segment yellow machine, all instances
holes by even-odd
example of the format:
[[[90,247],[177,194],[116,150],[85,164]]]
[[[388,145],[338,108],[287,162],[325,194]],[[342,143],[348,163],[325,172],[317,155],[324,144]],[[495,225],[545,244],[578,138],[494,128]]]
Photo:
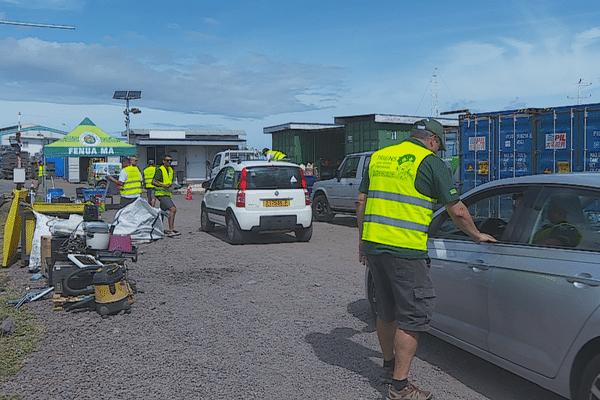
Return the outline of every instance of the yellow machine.
[[[93,283],[95,295],[96,311],[104,318],[112,314],[116,314],[123,310],[126,313],[131,312],[131,305],[133,302],[133,292],[125,277],[125,268],[117,264],[102,265],[93,276]]]

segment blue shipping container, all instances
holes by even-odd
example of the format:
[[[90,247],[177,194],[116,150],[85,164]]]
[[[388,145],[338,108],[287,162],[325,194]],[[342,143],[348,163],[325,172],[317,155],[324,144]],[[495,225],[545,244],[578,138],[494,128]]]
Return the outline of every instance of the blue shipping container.
[[[534,174],[591,171],[600,171],[600,104],[594,104],[541,109],[530,109],[461,115],[459,119],[459,131],[460,167],[463,192],[491,180]]]

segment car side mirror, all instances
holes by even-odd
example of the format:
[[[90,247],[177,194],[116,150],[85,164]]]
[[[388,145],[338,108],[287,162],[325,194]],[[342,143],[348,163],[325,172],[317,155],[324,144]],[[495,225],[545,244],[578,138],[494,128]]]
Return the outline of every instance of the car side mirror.
[[[339,170],[335,170],[334,176],[338,181],[338,183],[341,179],[340,171]]]

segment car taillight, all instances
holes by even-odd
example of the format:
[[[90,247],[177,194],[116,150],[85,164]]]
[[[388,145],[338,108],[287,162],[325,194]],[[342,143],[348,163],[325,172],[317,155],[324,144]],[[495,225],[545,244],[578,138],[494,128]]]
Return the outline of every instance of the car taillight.
[[[237,192],[236,199],[236,207],[241,207],[239,208],[245,207],[245,192],[240,190],[240,191]]]
[[[301,178],[301,183],[304,190],[305,196],[305,205],[310,206],[310,197],[309,193],[307,189],[307,182],[303,172],[301,168],[300,170]]]
[[[245,191],[247,187],[247,173],[246,168],[243,168],[242,172],[241,173],[239,185],[239,189],[236,196],[236,207],[245,207]]]
[[[247,172],[246,168],[243,168],[241,174],[239,186],[239,190],[242,191],[246,190],[247,188]]]

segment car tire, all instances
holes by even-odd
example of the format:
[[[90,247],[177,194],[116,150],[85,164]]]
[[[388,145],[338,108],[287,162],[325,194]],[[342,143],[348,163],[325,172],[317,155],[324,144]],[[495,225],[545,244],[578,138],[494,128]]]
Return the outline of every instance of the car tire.
[[[600,389],[600,355],[596,355],[586,366],[581,376],[577,400],[598,400],[600,397],[596,395]]]
[[[96,185],[96,189],[100,190],[101,189],[106,189],[107,183],[108,182],[104,180],[100,180]]]
[[[244,243],[245,235],[240,228],[238,223],[234,215],[231,212],[227,214],[226,220],[226,224],[228,240],[230,244],[240,244]]]
[[[215,223],[209,220],[208,212],[207,212],[205,207],[203,205],[201,212],[201,230],[205,232],[210,232],[214,231]]]
[[[376,321],[377,317],[377,301],[375,292],[375,288],[372,276],[368,267],[366,267],[365,276],[365,294],[370,306],[372,316]]]
[[[313,231],[313,226],[312,224],[307,228],[299,228],[295,230],[295,234],[297,242],[307,242],[311,239]]]
[[[329,222],[333,220],[334,215],[331,211],[331,209],[327,199],[324,194],[319,194],[314,197],[312,208],[313,212],[313,217],[316,221],[323,222]]]

